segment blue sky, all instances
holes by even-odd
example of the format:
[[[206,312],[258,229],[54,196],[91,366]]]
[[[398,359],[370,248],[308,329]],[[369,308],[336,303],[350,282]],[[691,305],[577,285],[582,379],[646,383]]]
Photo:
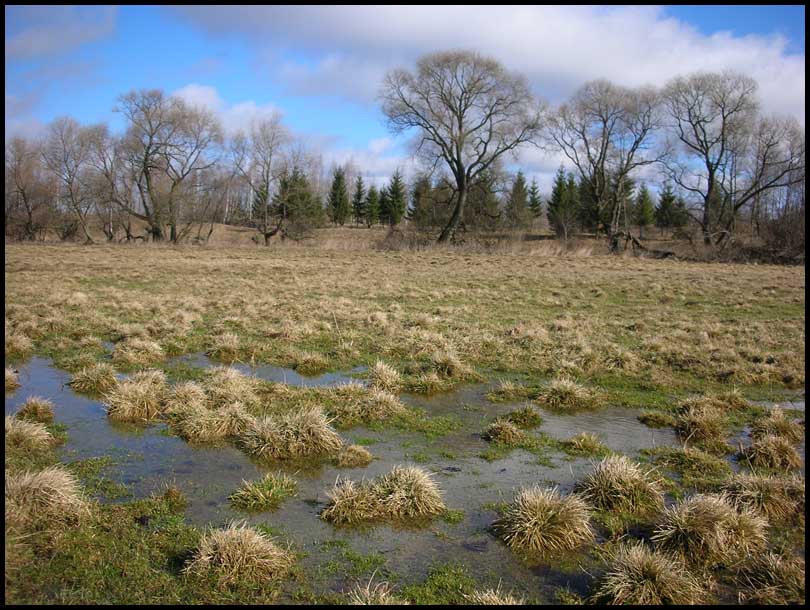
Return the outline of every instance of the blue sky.
[[[213,108],[231,132],[267,112],[282,111],[286,125],[323,153],[326,164],[351,160],[370,176],[389,176],[395,167],[410,165],[403,138],[393,138],[386,129],[374,96],[386,69],[411,66],[422,53],[449,48],[474,48],[494,56],[510,68],[526,74],[535,92],[555,104],[589,79],[604,77],[624,85],[662,84],[674,75],[697,70],[739,69],[759,80],[763,110],[804,117],[804,6],[731,7],[467,7],[464,28],[455,27],[460,16],[456,7],[146,7],[6,7],[6,136],[16,133],[36,134],[55,117],[69,114],[84,123],[107,121],[116,129],[122,126],[113,109],[117,96],[137,88],[159,88]],[[518,161],[533,175],[546,182],[560,159],[543,158],[537,151],[526,151]]]

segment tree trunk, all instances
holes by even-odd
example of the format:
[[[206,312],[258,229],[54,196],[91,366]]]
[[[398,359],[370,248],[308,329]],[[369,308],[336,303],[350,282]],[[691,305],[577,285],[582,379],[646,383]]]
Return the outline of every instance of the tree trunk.
[[[438,239],[438,243],[444,243],[454,236],[465,206],[467,195],[467,189],[465,185],[459,189],[459,198],[449,222],[442,231]]]

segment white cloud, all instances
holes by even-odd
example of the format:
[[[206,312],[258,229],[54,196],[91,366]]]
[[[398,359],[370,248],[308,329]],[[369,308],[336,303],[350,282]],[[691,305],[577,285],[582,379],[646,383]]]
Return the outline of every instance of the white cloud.
[[[804,122],[804,54],[788,54],[787,40],[779,36],[736,36],[724,31],[707,36],[685,22],[666,16],[660,7],[516,6],[349,6],[267,6],[172,8],[212,34],[247,37],[260,47],[293,48],[309,60],[291,59],[267,67],[294,92],[309,95],[336,95],[371,103],[386,70],[396,66],[410,66],[422,53],[455,48],[472,48],[495,57],[510,68],[526,74],[538,94],[559,102],[586,81],[605,77],[622,85],[662,84],[676,75],[701,70],[736,69],[757,79],[765,111],[792,114]]]
[[[173,92],[172,95],[180,98],[190,105],[208,109],[218,116],[227,135],[232,134],[240,130],[246,130],[254,120],[272,116],[278,109],[272,104],[258,104],[254,101],[250,100],[230,105],[223,100],[215,87],[211,86],[192,83]]]

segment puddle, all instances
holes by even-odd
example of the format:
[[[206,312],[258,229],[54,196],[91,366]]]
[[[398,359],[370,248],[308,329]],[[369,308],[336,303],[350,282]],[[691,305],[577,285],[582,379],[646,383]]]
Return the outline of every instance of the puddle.
[[[585,595],[590,578],[575,567],[566,572],[549,565],[531,567],[522,562],[487,530],[498,515],[487,504],[509,501],[522,485],[556,485],[568,492],[590,467],[590,459],[552,454],[553,465],[539,465],[537,456],[517,449],[504,458],[489,463],[478,456],[488,445],[479,435],[491,420],[523,405],[492,405],[484,397],[489,385],[473,385],[435,397],[404,395],[403,400],[434,415],[453,415],[462,422],[458,431],[431,441],[420,434],[390,429],[373,430],[360,427],[340,432],[348,442],[364,441],[376,459],[366,468],[338,469],[329,464],[304,469],[300,466],[280,465],[277,469],[296,474],[299,493],[275,511],[251,516],[231,509],[226,498],[246,479],[257,479],[270,468],[254,463],[234,447],[198,447],[166,434],[164,424],[143,428],[113,426],[107,419],[103,406],[96,400],[77,395],[66,385],[70,375],[52,367],[47,359],[34,358],[20,368],[20,387],[4,401],[6,413],[12,413],[31,395],[40,395],[55,402],[55,421],[68,425],[68,442],[59,450],[64,461],[112,455],[116,462],[105,474],[116,482],[127,484],[135,497],[147,495],[169,482],[178,485],[188,497],[187,519],[198,525],[219,525],[235,518],[270,525],[307,555],[302,561],[305,568],[319,568],[339,552],[322,548],[324,541],[344,540],[355,553],[379,553],[384,562],[377,574],[386,578],[393,577],[397,586],[424,579],[432,565],[445,562],[462,563],[483,586],[496,586],[501,579],[505,587],[524,595],[551,602],[552,589],[561,586]],[[453,525],[437,520],[424,529],[404,529],[382,525],[367,529],[338,529],[318,518],[337,477],[368,478],[390,471],[392,465],[416,462],[435,473],[449,508],[465,510],[463,522]],[[636,419],[636,410],[609,406],[594,412],[565,416],[542,412],[543,424],[537,429],[557,438],[567,438],[581,431],[595,432],[609,448],[634,456],[643,448],[679,444],[673,430],[647,428]],[[304,386],[333,385],[355,381],[350,375],[363,369],[308,378],[279,367],[235,365],[242,371],[266,379]],[[338,576],[327,576],[312,586],[339,592],[351,585]],[[202,354],[173,359],[186,365],[205,367],[213,364]]]

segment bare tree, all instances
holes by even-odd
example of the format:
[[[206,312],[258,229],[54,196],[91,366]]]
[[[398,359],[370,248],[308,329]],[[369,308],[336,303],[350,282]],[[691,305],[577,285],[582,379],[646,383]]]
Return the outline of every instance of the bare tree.
[[[5,180],[6,190],[5,211],[6,231],[8,232],[12,224],[18,225],[20,238],[26,240],[35,240],[40,232],[46,227],[47,218],[51,203],[55,194],[55,190],[53,182],[46,173],[43,163],[40,145],[21,137],[14,137],[5,146]],[[18,222],[13,222],[18,213],[22,217]]]
[[[415,75],[400,68],[386,75],[381,95],[384,113],[393,133],[401,133],[412,128],[420,130],[416,150],[434,167],[443,160],[454,180],[455,204],[449,220],[437,239],[442,243],[453,237],[463,215],[471,183],[497,159],[538,136],[544,107],[536,101],[523,77],[509,72],[496,61],[473,52],[456,51],[430,54],[419,59]]]
[[[279,157],[283,149],[290,141],[289,131],[281,124],[281,114],[275,113],[269,118],[260,120],[251,124],[248,133],[238,133],[231,142],[231,152],[236,173],[249,185],[251,193],[250,210],[256,214],[254,221],[263,235],[266,246],[279,229],[278,224],[271,223],[271,200],[275,183],[279,174]]]
[[[604,217],[607,209],[611,211],[609,224],[605,222],[604,228],[611,242],[611,249],[617,250],[620,228],[628,235],[625,189],[630,175],[637,168],[658,162],[666,153],[665,149],[656,147],[652,136],[660,126],[659,95],[651,88],[631,89],[615,85],[605,80],[598,80],[587,83],[575,93],[572,99],[557,110],[551,118],[547,135],[551,142],[558,147],[574,165],[593,196],[600,217]]]

